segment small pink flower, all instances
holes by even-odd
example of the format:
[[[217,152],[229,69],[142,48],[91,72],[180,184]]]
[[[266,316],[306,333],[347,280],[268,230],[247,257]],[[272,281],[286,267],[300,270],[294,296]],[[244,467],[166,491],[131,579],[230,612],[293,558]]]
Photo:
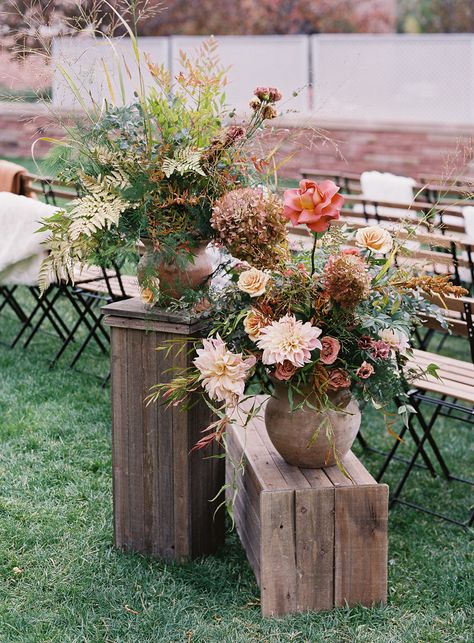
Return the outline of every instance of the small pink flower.
[[[340,349],[340,342],[336,339],[330,336],[326,336],[321,339],[322,348],[320,355],[320,361],[324,364],[328,365],[333,364],[336,360],[338,356]]]
[[[349,247],[347,248],[342,249],[341,253],[347,255],[361,256],[360,255],[360,251],[356,248]]]
[[[346,388],[350,387],[351,382],[349,374],[345,370],[341,369],[334,369],[329,372],[329,378],[327,384],[328,388],[334,390],[341,388]]]
[[[282,363],[277,363],[274,373],[275,378],[281,381],[286,381],[290,379],[295,373],[299,369],[288,360],[286,360]]]
[[[284,191],[284,215],[295,225],[306,224],[313,232],[323,232],[327,230],[332,220],[338,220],[344,200],[342,196],[338,194],[340,188],[329,180],[323,181],[319,184],[307,179],[300,181],[299,188]]]
[[[370,377],[374,372],[374,367],[370,364],[365,361],[361,364],[361,366],[356,370],[356,375],[362,379],[366,379]]]
[[[257,86],[254,91],[254,95],[262,101],[271,102],[276,102],[282,99],[282,95],[277,88],[271,87]]]
[[[386,359],[390,356],[391,348],[388,344],[381,340],[377,340],[372,342],[371,350],[371,354],[374,359]]]

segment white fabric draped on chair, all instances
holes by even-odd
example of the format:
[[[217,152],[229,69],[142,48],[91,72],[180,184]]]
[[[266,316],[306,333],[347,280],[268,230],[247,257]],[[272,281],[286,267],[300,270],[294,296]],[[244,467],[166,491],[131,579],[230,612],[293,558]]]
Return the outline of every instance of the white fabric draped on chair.
[[[40,265],[45,255],[45,250],[42,244],[46,237],[46,233],[38,233],[37,230],[41,227],[40,220],[50,215],[60,208],[45,204],[37,200],[7,192],[0,192],[0,284],[9,285],[24,285],[31,286],[37,284]]]

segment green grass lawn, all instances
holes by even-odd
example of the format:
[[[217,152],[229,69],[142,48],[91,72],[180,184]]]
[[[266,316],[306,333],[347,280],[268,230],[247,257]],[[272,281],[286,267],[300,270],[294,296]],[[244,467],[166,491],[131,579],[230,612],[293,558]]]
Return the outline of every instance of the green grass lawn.
[[[407,508],[399,507],[390,513],[389,602],[384,607],[343,609],[328,612],[262,620],[258,604],[259,591],[235,533],[229,533],[225,547],[215,556],[178,567],[142,556],[121,553],[112,547],[112,506],[109,390],[100,388],[98,379],[92,375],[61,368],[49,371],[48,362],[57,341],[45,335],[27,350],[0,345],[0,642],[34,643],[105,642],[127,643],[165,642],[320,642],[447,643],[473,640],[473,590],[468,532]],[[409,495],[422,495],[433,507],[459,514],[468,507],[468,488],[431,479],[421,470],[410,484]],[[467,471],[472,434],[466,427],[445,423],[437,433],[450,462]],[[364,433],[383,446],[391,443],[378,415],[369,410],[364,415]],[[8,342],[18,324],[6,315],[0,315],[0,340]],[[380,460],[365,457],[366,465],[374,471]],[[98,360],[98,371],[107,372],[107,359]],[[398,471],[395,467],[387,482],[395,481]]]

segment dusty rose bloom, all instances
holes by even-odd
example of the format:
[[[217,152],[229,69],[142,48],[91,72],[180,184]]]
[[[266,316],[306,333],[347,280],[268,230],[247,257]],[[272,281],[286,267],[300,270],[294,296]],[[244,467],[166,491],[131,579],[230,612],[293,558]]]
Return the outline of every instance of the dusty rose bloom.
[[[233,125],[228,128],[225,133],[226,141],[231,142],[233,142],[241,138],[245,135],[245,130],[242,126]]]
[[[260,100],[256,98],[254,98],[249,102],[249,106],[255,111],[259,110],[262,104]]]
[[[321,339],[322,348],[320,355],[320,361],[325,364],[329,365],[334,363],[338,356],[340,349],[340,343],[337,339],[332,337],[326,336]]]
[[[332,390],[336,390],[342,388],[347,388],[350,386],[351,382],[349,374],[345,370],[341,369],[334,369],[329,372],[329,377],[327,387]]]
[[[388,344],[381,340],[377,340],[372,342],[371,350],[371,354],[374,359],[387,359],[390,355],[391,349]]]
[[[340,188],[330,180],[323,181],[319,184],[313,181],[304,179],[299,184],[299,188],[284,190],[284,215],[295,225],[306,224],[308,228],[315,232],[323,232],[327,230],[332,220],[337,220],[340,216],[340,211],[344,202],[344,198],[338,194]]]
[[[370,377],[374,372],[374,367],[370,364],[365,361],[361,364],[361,366],[356,370],[356,375],[362,379],[366,379]]]
[[[341,253],[347,255],[361,256],[360,255],[360,251],[356,248],[349,247],[347,248],[342,249]]]
[[[365,335],[363,335],[359,338],[358,343],[358,347],[362,350],[369,350],[372,346],[374,340],[369,336]]]
[[[282,363],[278,363],[274,372],[274,375],[278,380],[285,381],[289,380],[295,373],[298,370],[296,366],[292,364],[289,360],[286,360]]]
[[[282,95],[277,88],[271,87],[267,87],[259,86],[254,89],[254,95],[262,101],[271,102],[276,102],[282,99]]]

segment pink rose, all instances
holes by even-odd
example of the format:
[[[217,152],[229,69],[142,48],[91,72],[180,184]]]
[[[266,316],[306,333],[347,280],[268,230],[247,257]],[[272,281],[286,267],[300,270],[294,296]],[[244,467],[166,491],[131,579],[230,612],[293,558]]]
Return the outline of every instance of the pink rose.
[[[388,344],[381,340],[377,340],[372,342],[371,350],[371,354],[374,359],[380,358],[381,359],[386,359],[390,356],[391,348]]]
[[[298,368],[292,364],[289,360],[286,360],[282,363],[278,363],[274,372],[274,376],[281,381],[286,381],[290,379],[294,375]]]
[[[326,336],[321,339],[322,348],[320,355],[320,361],[324,364],[333,364],[337,358],[340,350],[340,342],[336,339],[332,337]]]
[[[374,372],[374,367],[370,364],[365,361],[361,364],[361,366],[356,370],[356,375],[362,379],[366,379],[370,377]]]
[[[346,388],[350,387],[351,382],[349,374],[345,370],[341,369],[334,369],[329,372],[329,378],[327,383],[328,389],[336,390],[342,388]]]
[[[337,194],[340,188],[329,180],[323,181],[319,184],[307,179],[300,181],[299,188],[284,191],[284,214],[294,225],[305,224],[314,232],[323,232],[327,230],[331,221],[339,219],[341,210],[344,200],[342,196]]]

